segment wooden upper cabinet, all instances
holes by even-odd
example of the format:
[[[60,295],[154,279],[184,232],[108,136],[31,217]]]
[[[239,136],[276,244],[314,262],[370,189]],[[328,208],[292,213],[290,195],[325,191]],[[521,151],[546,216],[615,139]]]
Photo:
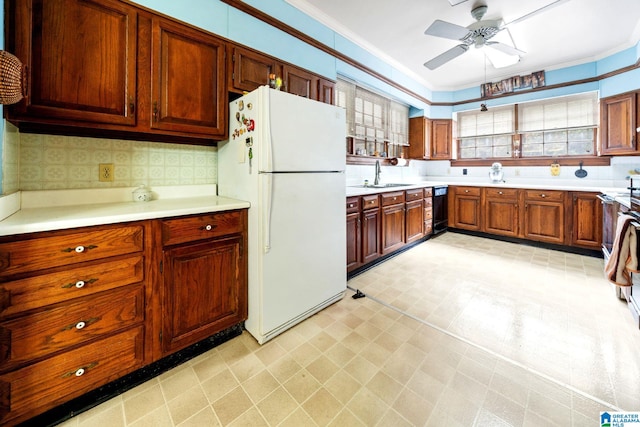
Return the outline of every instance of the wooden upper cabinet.
[[[410,118],[409,127],[409,146],[408,157],[412,159],[436,160],[451,159],[452,148],[452,139],[451,132],[452,120],[446,119],[430,119],[423,117]]]
[[[637,133],[636,129],[637,125],[638,97],[637,93],[628,93],[607,98],[601,99],[601,154],[605,155],[628,154],[637,154],[638,150],[637,137]]]
[[[317,92],[318,88],[318,77],[304,70],[287,65],[283,65],[283,83],[287,92],[307,98],[317,100],[318,96]]]
[[[431,128],[429,119],[422,117],[415,117],[409,119],[409,140],[408,157],[411,159],[426,160],[430,159],[430,142],[431,138],[430,131]]]
[[[233,91],[243,91],[250,92],[263,85],[268,85],[270,74],[281,75],[281,66],[272,58],[250,50],[238,47],[232,47],[230,55],[229,89]]]
[[[18,104],[10,108],[8,118],[19,120],[24,116],[38,117],[46,121],[59,120],[86,121],[97,123],[125,125],[135,125],[137,37],[137,10],[126,3],[110,0],[10,0],[9,12],[15,17],[14,34],[9,36],[11,47],[28,68],[28,96]]]
[[[436,120],[431,120],[431,159],[451,159],[452,153],[452,120],[448,119],[438,119]]]
[[[335,89],[335,83],[331,81],[326,79],[320,78],[318,81],[318,92],[317,90],[318,97],[317,99],[322,102],[334,105]]]
[[[213,136],[221,136],[226,134],[227,101],[225,74],[225,44],[223,40],[165,19],[155,18],[152,25],[152,67],[151,128],[171,131],[191,133]]]

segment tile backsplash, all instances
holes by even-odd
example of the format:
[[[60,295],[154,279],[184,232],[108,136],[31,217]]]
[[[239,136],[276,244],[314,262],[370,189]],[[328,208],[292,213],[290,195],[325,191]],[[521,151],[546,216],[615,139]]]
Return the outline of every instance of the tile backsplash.
[[[215,184],[217,180],[217,148],[213,147],[126,140],[32,134],[22,133],[20,137],[19,164],[19,190],[73,189],[84,188],[128,187],[144,184],[152,187],[157,186],[203,184]],[[99,182],[98,168],[100,163],[112,163],[114,167],[114,182]]]

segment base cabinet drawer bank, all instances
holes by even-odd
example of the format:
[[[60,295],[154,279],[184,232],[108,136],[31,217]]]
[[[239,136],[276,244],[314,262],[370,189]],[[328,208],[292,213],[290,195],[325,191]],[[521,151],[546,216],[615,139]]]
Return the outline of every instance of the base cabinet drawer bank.
[[[17,424],[91,391],[173,353],[244,321],[247,315],[247,263],[246,246],[247,212],[242,209],[214,213],[10,236],[0,238],[0,425]]]
[[[459,229],[561,245],[597,250],[600,248],[601,234],[602,211],[595,192],[528,189],[493,187],[449,186],[449,227]]]
[[[382,257],[394,253],[411,243],[419,241],[432,233],[432,190],[431,187],[346,197],[347,219],[347,271],[350,272],[372,263]]]

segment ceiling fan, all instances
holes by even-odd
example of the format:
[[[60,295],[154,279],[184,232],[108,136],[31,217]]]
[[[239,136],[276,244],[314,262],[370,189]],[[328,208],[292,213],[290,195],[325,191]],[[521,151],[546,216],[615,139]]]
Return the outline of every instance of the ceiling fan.
[[[522,16],[506,24],[500,19],[482,20],[488,9],[486,5],[475,6],[471,11],[471,15],[477,21],[466,27],[461,26],[440,20],[436,20],[425,30],[425,34],[438,37],[461,41],[462,43],[452,48],[424,63],[424,66],[432,71],[468,51],[471,45],[477,48],[486,46],[510,56],[515,60],[507,64],[516,63],[525,52],[506,44],[489,40],[502,30],[508,30],[508,26],[527,19],[551,7],[569,0],[555,0],[549,4]],[[487,54],[494,67],[498,68],[496,61],[491,59],[491,55]]]

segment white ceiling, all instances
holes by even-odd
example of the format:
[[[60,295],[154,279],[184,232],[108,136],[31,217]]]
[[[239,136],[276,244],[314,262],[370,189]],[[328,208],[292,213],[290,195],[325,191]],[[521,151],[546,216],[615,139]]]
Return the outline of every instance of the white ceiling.
[[[425,62],[460,43],[454,40],[425,35],[424,31],[437,19],[465,27],[475,22],[470,12],[478,4],[488,5],[488,10],[483,19],[501,19],[508,23],[554,2],[556,0],[465,0],[454,6],[447,0],[284,0],[294,6],[434,90],[455,90],[475,86],[487,81],[497,81],[507,77],[522,75],[541,70],[546,71],[594,61],[635,45],[640,39],[640,0],[567,0],[508,27],[516,48],[526,52],[518,64],[497,70],[487,61],[481,49],[470,48],[467,52],[432,71],[423,66]],[[507,32],[503,30],[491,40],[512,45]]]

